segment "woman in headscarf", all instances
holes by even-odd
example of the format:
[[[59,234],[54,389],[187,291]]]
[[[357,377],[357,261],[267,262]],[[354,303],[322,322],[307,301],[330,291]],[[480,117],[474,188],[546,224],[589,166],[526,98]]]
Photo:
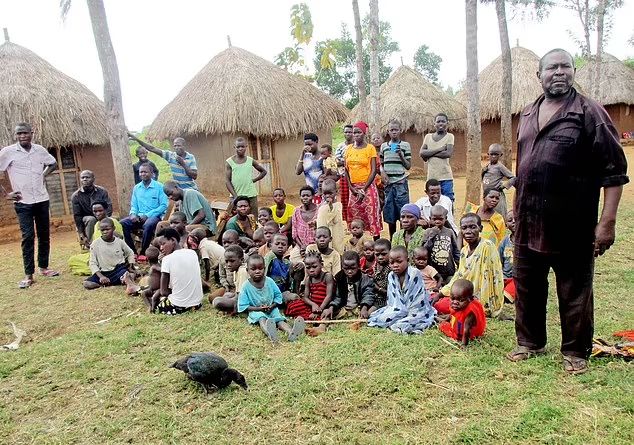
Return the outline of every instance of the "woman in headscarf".
[[[408,257],[410,265],[414,265],[413,253],[416,248],[424,245],[424,229],[420,226],[418,226],[418,221],[420,218],[420,208],[415,204],[409,203],[402,207],[400,215],[400,223],[401,229],[395,233],[392,239],[392,246],[404,246],[408,253]]]
[[[378,171],[376,150],[373,145],[367,143],[366,138],[368,126],[365,122],[359,121],[353,125],[353,142],[345,152],[345,175],[349,188],[348,222],[358,218],[364,221],[366,229],[377,239],[382,229],[378,192],[374,181]]]

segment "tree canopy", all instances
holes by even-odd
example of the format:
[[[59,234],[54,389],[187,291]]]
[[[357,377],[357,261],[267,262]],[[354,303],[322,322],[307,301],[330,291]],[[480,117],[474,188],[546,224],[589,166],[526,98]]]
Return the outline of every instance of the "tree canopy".
[[[442,62],[442,58],[429,49],[428,45],[421,45],[414,54],[414,66],[426,79],[439,86],[438,73],[440,69],[440,65]]]

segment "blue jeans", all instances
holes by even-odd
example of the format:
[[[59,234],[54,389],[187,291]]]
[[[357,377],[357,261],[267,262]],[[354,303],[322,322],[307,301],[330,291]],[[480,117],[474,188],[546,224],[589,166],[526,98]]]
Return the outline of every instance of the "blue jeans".
[[[385,201],[383,211],[384,221],[389,224],[393,224],[400,220],[400,216],[401,208],[410,202],[409,195],[408,180],[403,180],[394,184],[385,185]]]
[[[453,179],[449,180],[441,180],[439,181],[441,188],[441,194],[446,196],[450,198],[452,202],[456,200],[455,199],[453,187]]]
[[[139,253],[140,255],[144,254],[146,249],[150,244],[154,237],[154,233],[157,225],[162,219],[158,217],[148,217],[144,223],[140,222],[134,222],[129,216],[120,221],[123,229],[125,242],[134,252],[135,250],[134,242],[132,238],[132,231],[136,229],[142,228],[143,232],[141,246]]]
[[[41,268],[48,268],[49,264],[50,240],[50,231],[49,200],[32,204],[27,204],[16,202],[14,206],[17,215],[22,236],[22,242],[21,246],[23,259],[24,271],[26,275],[30,275],[34,274],[35,267],[34,256],[34,245],[36,232],[38,240],[38,266]]]

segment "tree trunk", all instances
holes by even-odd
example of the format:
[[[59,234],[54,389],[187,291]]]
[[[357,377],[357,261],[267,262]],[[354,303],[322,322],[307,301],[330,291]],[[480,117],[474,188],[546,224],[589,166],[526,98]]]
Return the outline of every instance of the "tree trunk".
[[[104,99],[108,129],[116,183],[120,214],[127,215],[130,209],[131,190],[134,184],[131,158],[128,143],[127,132],[124,120],[121,89],[116,57],[109,32],[103,0],[87,0],[88,8],[92,25],[95,42],[102,69],[104,86]]]
[[[477,39],[477,0],[465,0],[466,22],[466,50],[467,72],[466,80],[468,101],[467,116],[467,139],[466,168],[466,197],[469,202],[480,203],[481,177],[481,130],[480,107],[478,72]]]
[[[356,65],[357,71],[356,75],[357,77],[357,85],[359,98],[359,102],[365,102],[367,95],[364,73],[363,54],[363,43],[361,23],[358,4],[358,0],[352,0],[353,14],[354,18],[355,32]],[[363,106],[367,106],[366,102]]]
[[[512,168],[512,156],[513,152],[512,141],[512,65],[510,45],[505,10],[505,0],[496,0],[496,8],[502,57],[502,93],[501,113],[500,142],[503,147],[503,163],[510,168]]]
[[[381,128],[380,115],[380,106],[378,52],[379,28],[379,21],[378,0],[370,0],[369,33],[370,31],[370,105],[371,127],[373,132],[380,132]]]
[[[595,62],[593,89],[590,93],[595,100],[599,100],[600,92],[601,88],[602,66],[603,41],[604,39],[604,24],[606,8],[606,0],[599,0],[597,7],[597,44]]]
[[[584,0],[584,19],[582,19],[582,23],[584,28],[584,35],[586,47],[585,52],[585,57],[591,57],[590,32],[590,28],[591,24],[590,21],[591,13],[589,0]]]

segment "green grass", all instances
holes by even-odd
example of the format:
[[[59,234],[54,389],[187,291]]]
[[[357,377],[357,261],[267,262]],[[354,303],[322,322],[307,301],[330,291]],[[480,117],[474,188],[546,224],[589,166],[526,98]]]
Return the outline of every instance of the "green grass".
[[[548,322],[549,346],[547,355],[514,365],[503,358],[514,345],[513,323],[492,321],[485,338],[462,351],[449,347],[433,329],[420,336],[407,337],[368,327],[355,332],[340,326],[317,338],[304,337],[296,343],[272,347],[258,330],[241,318],[222,317],[206,304],[201,312],[170,318],[134,311],[142,306],[138,299],[125,297],[119,289],[83,291],[80,278],[71,276],[62,266],[75,247],[73,234],[60,234],[54,239],[53,264],[64,272],[60,279],[41,279],[30,290],[18,291],[14,285],[21,277],[19,244],[3,245],[0,343],[11,342],[9,319],[29,333],[19,351],[0,353],[0,443],[25,444],[111,443],[366,444],[510,444],[634,444],[634,392],[632,364],[616,359],[592,359],[590,373],[575,377],[563,373],[557,348],[560,337],[556,303],[550,299]],[[632,327],[634,280],[632,269],[634,229],[634,199],[620,209],[617,244],[597,262],[595,296],[596,335],[612,341],[611,332]],[[248,393],[235,386],[209,396],[177,370],[167,368],[177,358],[192,351],[217,351],[245,375],[250,386]],[[122,315],[98,326],[96,321]]]

